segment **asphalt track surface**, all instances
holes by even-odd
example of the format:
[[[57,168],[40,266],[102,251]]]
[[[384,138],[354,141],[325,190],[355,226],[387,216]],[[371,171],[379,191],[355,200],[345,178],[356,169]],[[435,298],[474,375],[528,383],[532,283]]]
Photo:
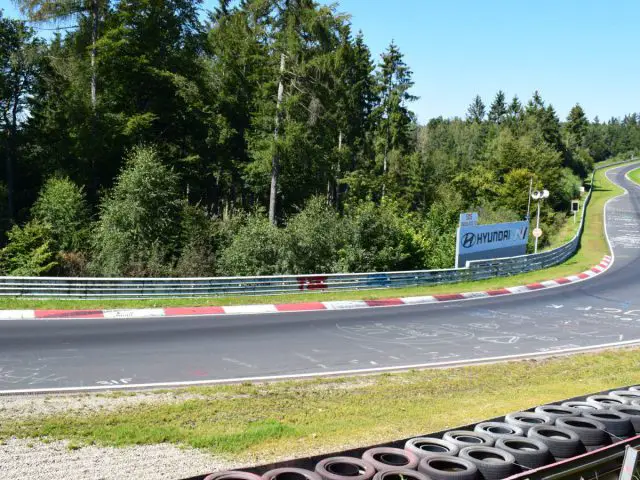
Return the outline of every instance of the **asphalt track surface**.
[[[447,364],[494,358],[558,352],[640,340],[640,188],[624,177],[634,167],[626,166],[609,171],[609,177],[630,193],[610,201],[606,208],[607,230],[615,258],[613,266],[605,273],[585,282],[526,294],[435,304],[352,310],[229,316],[120,319],[0,321],[0,392],[72,387],[117,387],[134,385],[254,379],[266,377],[295,376]]]

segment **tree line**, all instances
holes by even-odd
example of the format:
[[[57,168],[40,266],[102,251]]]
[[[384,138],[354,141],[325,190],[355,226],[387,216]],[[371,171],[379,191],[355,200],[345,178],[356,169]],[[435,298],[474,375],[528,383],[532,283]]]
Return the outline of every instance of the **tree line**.
[[[524,102],[499,90],[488,106],[477,95],[462,118],[436,118],[420,126],[412,109],[412,71],[394,42],[375,60],[360,33],[353,33],[348,16],[312,0],[220,0],[217,8],[203,16],[199,0],[15,0],[29,22],[0,16],[0,153],[4,166],[0,180],[0,274],[17,275],[189,276],[362,271],[452,267],[458,213],[475,208],[486,222],[521,219],[525,215],[530,181],[553,192],[542,214],[546,240],[559,229],[594,162],[640,150],[640,114],[590,122],[578,103],[563,122],[537,91]],[[64,26],[45,42],[29,25]]]

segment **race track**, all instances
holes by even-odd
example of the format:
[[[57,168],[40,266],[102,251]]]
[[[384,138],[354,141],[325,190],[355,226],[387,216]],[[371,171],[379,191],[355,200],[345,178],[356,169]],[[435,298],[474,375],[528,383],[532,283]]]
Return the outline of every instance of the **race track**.
[[[609,177],[630,192],[608,203],[607,210],[607,229],[616,260],[606,273],[585,282],[526,294],[438,304],[352,310],[238,316],[120,319],[0,321],[0,391],[73,387],[117,386],[139,384],[239,379],[289,375],[326,374],[334,372],[407,367],[567,350],[640,340],[640,188],[625,178],[625,173],[635,167],[624,166],[609,172]]]

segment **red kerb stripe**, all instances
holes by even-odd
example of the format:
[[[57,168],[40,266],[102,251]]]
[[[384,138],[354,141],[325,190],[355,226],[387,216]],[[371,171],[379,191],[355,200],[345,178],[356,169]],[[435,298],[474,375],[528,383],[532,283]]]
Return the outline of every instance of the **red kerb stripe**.
[[[545,286],[539,283],[532,283],[525,286],[529,289],[532,290],[542,289],[546,287]]]
[[[35,317],[44,319],[51,318],[104,318],[102,310],[35,310]]]
[[[448,301],[464,299],[465,297],[461,294],[443,294],[441,295],[434,295],[434,299],[435,298],[439,301]]]
[[[572,281],[567,278],[557,278],[559,279],[555,279],[554,281],[559,284],[563,284],[572,283],[570,282]]]
[[[194,315],[206,315],[210,314],[214,315],[219,314],[225,314],[223,307],[215,306],[211,306],[209,307],[179,307],[165,308],[164,310],[166,316]]]
[[[508,294],[512,293],[508,290],[504,288],[503,289],[491,290],[487,291],[486,293],[491,296],[496,296]]]
[[[404,302],[398,298],[391,298],[387,299],[367,300],[364,300],[366,304],[371,307],[382,306],[389,306],[404,305]]]
[[[308,303],[301,303],[283,304],[275,305],[277,311],[281,311],[285,312],[289,311],[307,311],[324,310],[326,309],[325,305],[320,302],[310,302]]]

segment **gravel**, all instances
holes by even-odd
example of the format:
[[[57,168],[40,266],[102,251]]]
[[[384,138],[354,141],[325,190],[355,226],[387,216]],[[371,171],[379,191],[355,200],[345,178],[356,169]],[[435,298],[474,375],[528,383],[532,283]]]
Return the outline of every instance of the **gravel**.
[[[89,446],[75,449],[68,441],[58,441],[47,443],[33,440],[11,439],[0,445],[0,468],[2,480],[22,480],[28,478],[45,478],[49,480],[66,480],[70,478],[77,480],[120,480],[125,479],[148,480],[175,480],[240,466],[225,462],[210,455],[193,449],[184,449],[166,444],[120,448]]]
[[[0,421],[4,418],[9,419],[53,415],[61,413],[82,415],[87,414],[118,410],[123,408],[141,405],[152,405],[183,402],[194,399],[206,399],[212,397],[177,391],[165,393],[141,392],[131,395],[93,394],[46,396],[10,396],[0,397]]]

